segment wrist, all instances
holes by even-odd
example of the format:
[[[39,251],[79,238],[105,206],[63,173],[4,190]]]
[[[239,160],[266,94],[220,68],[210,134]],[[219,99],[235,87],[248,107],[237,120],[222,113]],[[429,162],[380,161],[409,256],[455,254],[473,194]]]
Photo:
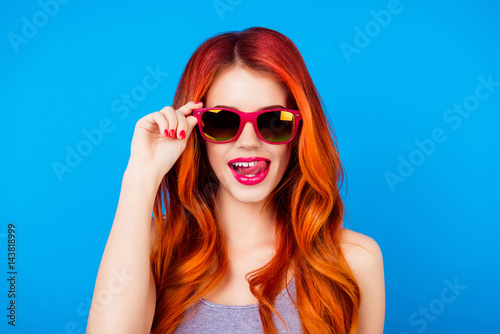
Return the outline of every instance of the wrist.
[[[166,172],[161,171],[154,167],[150,164],[144,164],[139,161],[130,159],[128,162],[125,173],[133,176],[134,177],[139,179],[144,182],[154,182],[158,186],[163,178]]]
[[[150,169],[143,167],[129,164],[126,169],[123,176],[123,181],[124,185],[142,190],[151,193],[156,194],[164,175],[160,175],[156,172]]]

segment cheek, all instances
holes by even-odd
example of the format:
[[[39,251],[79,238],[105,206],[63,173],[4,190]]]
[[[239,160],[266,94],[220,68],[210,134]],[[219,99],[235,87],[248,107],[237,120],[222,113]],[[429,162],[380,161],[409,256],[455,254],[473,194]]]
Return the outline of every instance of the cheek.
[[[224,144],[220,144],[206,143],[206,150],[209,163],[211,167],[214,172],[218,172],[218,170],[220,170],[224,164],[224,150],[222,146]]]
[[[279,167],[280,171],[284,171],[287,168],[290,161],[291,155],[291,147],[288,143],[286,147],[280,147],[276,152],[275,156],[279,158]]]
[[[284,151],[283,156],[284,165],[287,167],[291,157],[291,145],[289,144],[288,143]]]

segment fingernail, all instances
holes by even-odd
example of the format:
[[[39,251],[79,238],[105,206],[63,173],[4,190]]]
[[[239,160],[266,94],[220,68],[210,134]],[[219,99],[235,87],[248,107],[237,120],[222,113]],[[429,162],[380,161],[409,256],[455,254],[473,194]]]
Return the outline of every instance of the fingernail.
[[[169,135],[171,138],[175,138],[175,130],[173,129],[171,129],[169,133]]]
[[[164,131],[164,136],[167,137],[168,137],[168,132],[166,128]]]
[[[185,137],[185,131],[183,130],[181,130],[179,134],[179,138],[182,139],[186,138]]]
[[[196,101],[195,104],[202,103],[202,101]]]

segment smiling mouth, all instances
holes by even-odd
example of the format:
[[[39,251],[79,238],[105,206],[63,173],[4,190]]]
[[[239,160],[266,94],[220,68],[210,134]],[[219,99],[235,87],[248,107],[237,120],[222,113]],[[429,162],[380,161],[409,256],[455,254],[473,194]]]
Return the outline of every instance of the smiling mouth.
[[[231,163],[229,164],[232,169],[237,173],[243,176],[248,177],[252,177],[259,174],[263,172],[269,167],[270,163],[270,161],[255,161],[251,162],[239,162]]]

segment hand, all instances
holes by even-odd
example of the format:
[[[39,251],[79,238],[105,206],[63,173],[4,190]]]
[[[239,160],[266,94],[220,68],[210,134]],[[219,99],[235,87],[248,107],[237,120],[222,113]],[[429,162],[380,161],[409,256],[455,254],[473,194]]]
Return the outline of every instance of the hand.
[[[157,177],[161,179],[171,168],[184,150],[188,139],[193,129],[197,124],[197,118],[191,115],[192,111],[202,107],[202,102],[196,103],[191,101],[176,110],[168,106],[159,111],[147,115],[140,119],[136,124],[131,146],[131,153],[128,168],[138,168],[142,171],[153,174],[152,176]],[[170,135],[174,135],[173,139]]]

